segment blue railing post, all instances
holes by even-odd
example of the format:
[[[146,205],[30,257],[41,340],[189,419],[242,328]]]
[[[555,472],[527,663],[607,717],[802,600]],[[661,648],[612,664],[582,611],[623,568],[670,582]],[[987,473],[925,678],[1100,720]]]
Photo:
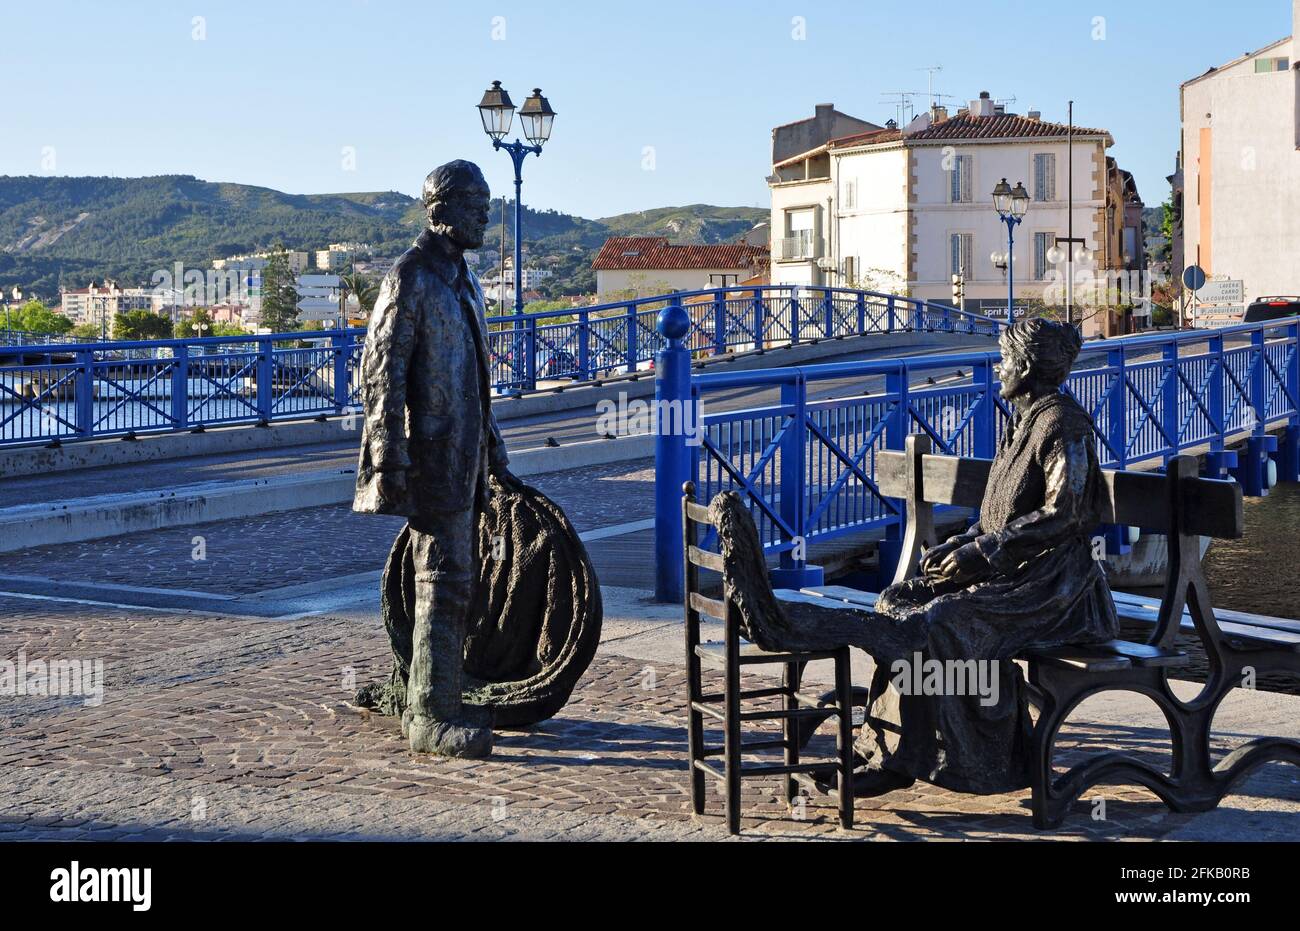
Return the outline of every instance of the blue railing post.
[[[724,292],[720,289],[715,292],[713,304],[714,330],[713,353],[718,356],[723,355],[727,351],[725,305]]]
[[[925,325],[924,302],[917,300],[912,300],[912,327],[913,331],[918,332],[922,331]]]
[[[1241,486],[1244,495],[1257,497],[1267,495],[1270,487],[1268,471],[1269,452],[1277,448],[1276,438],[1266,433],[1268,396],[1267,383],[1266,347],[1263,326],[1250,333],[1250,374],[1248,385],[1251,416],[1251,432],[1246,441],[1246,463],[1239,465]]]
[[[1279,481],[1300,482],[1300,406],[1287,400],[1291,406],[1287,425],[1283,434],[1279,460]],[[1286,398],[1291,399],[1300,399],[1300,325],[1293,323],[1286,327],[1287,359],[1285,374]]]
[[[1207,370],[1206,396],[1203,400],[1209,413],[1210,425],[1209,451],[1206,456],[1204,470],[1207,477],[1222,478],[1238,463],[1235,451],[1224,449],[1224,436],[1226,432],[1225,413],[1225,399],[1226,361],[1223,349],[1223,339],[1221,335],[1212,335],[1207,340]]]
[[[798,297],[797,288],[792,287],[790,294],[790,313],[791,317],[790,332],[790,345],[797,345],[799,341],[801,307]]]
[[[182,344],[173,348],[173,363],[170,386],[171,416],[174,430],[184,430],[188,425],[189,346]]]
[[[832,297],[832,293],[830,289],[824,289],[822,306],[823,316],[824,338],[829,339],[834,337],[834,306]]]
[[[1109,465],[1115,469],[1122,470],[1127,467],[1128,455],[1127,381],[1125,347],[1122,343],[1108,351],[1108,363],[1113,371],[1112,389],[1107,404],[1108,415],[1107,432],[1108,443],[1115,458]]]
[[[856,313],[856,335],[866,334],[866,308],[865,293],[859,289],[856,295],[855,307]]]
[[[893,332],[896,327],[896,316],[895,295],[889,294],[886,301],[887,313],[887,325],[886,332]]]
[[[274,353],[272,336],[258,337],[257,343],[259,351],[257,370],[257,408],[260,425],[269,425],[273,413],[274,401]]]
[[[679,423],[683,428],[696,412],[686,413],[691,401],[691,357],[683,342],[690,329],[690,317],[680,306],[671,305],[658,314],[657,331],[668,343],[657,353],[655,370],[656,428],[655,451],[655,598],[661,602],[680,602],[683,598],[683,530],[681,517],[683,484],[693,479],[692,460],[685,429],[676,430],[663,428],[673,422],[660,412],[676,410],[681,412]],[[703,429],[702,423],[697,423],[697,429]]]
[[[580,311],[578,323],[578,373],[581,380],[590,380],[595,377],[591,367],[590,350],[590,325],[589,314],[585,311]]]
[[[974,431],[974,457],[992,459],[996,454],[996,444],[997,405],[995,397],[994,357],[990,354],[974,366],[971,383],[982,392],[978,410],[972,420],[972,427]]]
[[[762,289],[755,287],[753,301],[754,323],[754,349],[759,350],[764,350],[765,330],[765,320],[767,312],[767,303],[764,299]]]
[[[74,383],[77,433],[83,438],[88,439],[94,434],[94,350],[81,350],[76,353],[78,371]],[[55,379],[56,375],[54,370],[49,370],[49,378]]]
[[[334,362],[334,375],[333,390],[335,410],[336,414],[342,414],[348,406],[350,398],[348,381],[349,373],[349,364],[352,346],[352,336],[345,328],[331,338],[335,353]]]
[[[1172,338],[1162,346],[1163,359],[1168,367],[1162,384],[1161,395],[1162,400],[1161,419],[1162,430],[1167,435],[1170,448],[1164,458],[1165,462],[1179,453],[1182,444],[1179,433],[1181,422],[1179,406],[1179,382],[1178,377],[1179,355],[1179,342]]]
[[[811,490],[807,485],[807,454],[808,440],[806,383],[801,373],[797,373],[792,381],[781,383],[781,404],[789,421],[781,440],[779,478],[780,497],[779,510],[782,521],[791,530],[790,548],[781,550],[779,567],[769,573],[773,587],[795,589],[824,583],[823,567],[807,564],[808,534],[810,530],[806,520]]]
[[[626,313],[626,372],[632,373],[636,371],[638,359],[638,329],[636,304],[627,304]]]
[[[910,427],[909,373],[906,363],[898,361],[894,370],[885,375],[886,400],[895,405],[888,416],[884,433],[885,447],[892,450],[903,450]],[[901,555],[906,516],[906,503],[901,499],[890,499],[898,518],[885,528],[885,537],[878,543],[878,584],[883,587],[889,584],[895,574]]]
[[[525,319],[525,343],[527,351],[525,369],[525,386],[527,390],[535,390],[537,385],[537,359],[538,347],[536,318],[531,316]]]

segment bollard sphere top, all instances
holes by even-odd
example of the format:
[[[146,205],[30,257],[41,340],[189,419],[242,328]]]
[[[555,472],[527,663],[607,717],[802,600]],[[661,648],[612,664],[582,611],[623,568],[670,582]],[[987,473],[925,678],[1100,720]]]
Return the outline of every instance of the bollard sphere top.
[[[657,318],[656,328],[660,335],[669,340],[679,340],[685,337],[690,328],[690,317],[681,306],[672,305],[660,311]]]

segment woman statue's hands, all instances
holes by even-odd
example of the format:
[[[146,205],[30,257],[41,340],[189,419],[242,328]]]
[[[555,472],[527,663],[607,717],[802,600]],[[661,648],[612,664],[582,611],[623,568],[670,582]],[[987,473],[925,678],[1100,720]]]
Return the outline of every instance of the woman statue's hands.
[[[947,553],[938,564],[933,573],[926,573],[931,577],[937,577],[962,586],[969,585],[988,575],[990,571],[988,560],[975,543],[971,542],[957,547]]]
[[[948,556],[962,544],[959,538],[951,538],[947,541],[924,551],[918,563],[918,570],[922,576],[937,578],[939,567]]]

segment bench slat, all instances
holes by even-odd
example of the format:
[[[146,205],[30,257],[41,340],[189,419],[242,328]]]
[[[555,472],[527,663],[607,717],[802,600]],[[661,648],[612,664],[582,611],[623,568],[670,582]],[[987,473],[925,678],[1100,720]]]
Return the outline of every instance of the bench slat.
[[[1154,532],[1166,532],[1169,526],[1168,480],[1162,473],[1103,470],[1102,522],[1135,526]],[[1184,479],[1182,506],[1185,532],[1219,538],[1239,538],[1245,530],[1241,490],[1235,481],[1203,478]],[[924,500],[934,504],[979,508],[993,460],[954,457],[930,454],[922,457],[921,484]],[[887,450],[876,454],[876,476],[881,493],[889,497],[907,497],[908,456],[903,451]]]
[[[720,573],[724,571],[723,557],[719,554],[691,545],[688,549],[688,558],[692,564]]]
[[[690,592],[689,597],[689,602],[691,609],[714,618],[721,620],[726,620],[726,607],[723,601],[709,598],[696,592]]]

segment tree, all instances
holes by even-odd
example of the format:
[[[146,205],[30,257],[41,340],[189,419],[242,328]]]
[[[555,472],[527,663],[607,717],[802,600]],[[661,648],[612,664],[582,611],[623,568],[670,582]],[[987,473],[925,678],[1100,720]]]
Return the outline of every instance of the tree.
[[[182,318],[177,321],[174,328],[174,334],[176,338],[206,337],[216,335],[214,322],[210,312],[205,308],[199,307],[188,317]],[[199,329],[195,329],[197,325]]]
[[[79,341],[97,341],[101,334],[99,325],[94,323],[85,323],[74,326],[70,333],[73,338]]]
[[[352,294],[356,295],[359,302],[361,314],[368,317],[372,310],[378,295],[378,285],[370,278],[354,271],[340,277],[340,282],[344,298]]]
[[[289,266],[287,253],[278,247],[262,271],[261,288],[261,325],[273,332],[285,332],[298,329],[297,293],[294,276]]]
[[[140,309],[115,314],[111,333],[116,340],[137,340],[163,339],[171,337],[171,321],[165,316]]]
[[[41,301],[31,300],[16,309],[9,311],[8,329],[31,333],[60,335],[73,330],[74,324],[72,320],[60,313],[47,308]]]

